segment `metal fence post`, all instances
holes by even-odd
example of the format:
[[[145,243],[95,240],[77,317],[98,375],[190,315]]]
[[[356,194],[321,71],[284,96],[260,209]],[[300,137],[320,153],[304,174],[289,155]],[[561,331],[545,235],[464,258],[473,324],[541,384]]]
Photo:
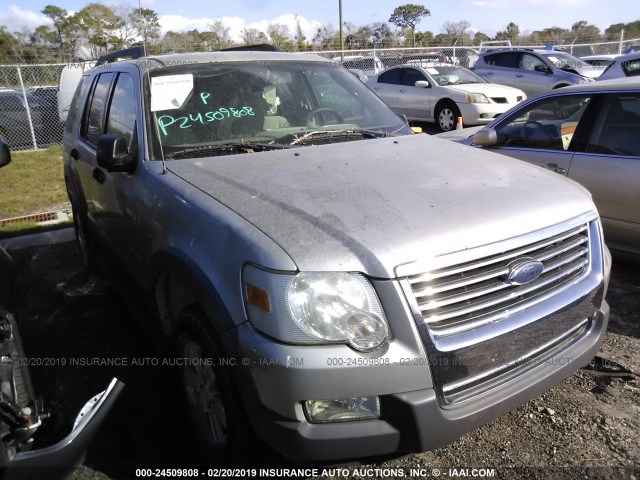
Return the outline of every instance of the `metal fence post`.
[[[618,50],[618,54],[622,54],[623,50],[624,28],[623,30],[622,28],[620,35],[619,45]]]
[[[23,97],[30,129],[32,141],[33,143],[34,149],[38,149],[31,113],[31,109],[28,100],[21,72],[20,66],[17,66],[17,72],[22,93]]]

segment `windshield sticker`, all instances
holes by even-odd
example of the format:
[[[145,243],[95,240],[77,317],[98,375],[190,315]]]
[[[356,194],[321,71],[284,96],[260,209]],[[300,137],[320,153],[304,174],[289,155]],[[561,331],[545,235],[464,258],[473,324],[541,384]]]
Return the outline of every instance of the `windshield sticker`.
[[[201,112],[178,116],[174,116],[166,114],[162,115],[157,118],[157,125],[164,136],[169,136],[169,127],[184,129],[190,128],[193,123],[199,123],[204,125],[212,122],[225,120],[232,117],[239,118],[249,116],[256,116],[252,107],[245,106],[241,108],[230,108],[221,107],[214,111]]]
[[[182,74],[180,75],[171,75],[159,77],[153,77],[151,80],[151,111],[166,110],[176,109],[180,108],[193,89],[193,74]]]
[[[547,58],[552,61],[552,62],[558,64],[556,63],[561,63],[559,59],[557,57],[553,56],[548,56]]]
[[[429,67],[431,68],[427,68],[426,71],[431,74],[435,75],[439,74],[439,71],[437,69],[433,68]]]

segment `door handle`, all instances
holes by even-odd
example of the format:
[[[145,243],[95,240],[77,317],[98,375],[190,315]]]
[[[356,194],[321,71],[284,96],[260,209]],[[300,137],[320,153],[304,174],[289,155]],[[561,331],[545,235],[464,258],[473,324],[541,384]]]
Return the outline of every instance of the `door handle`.
[[[407,91],[404,89],[399,89],[399,92],[404,93]]]
[[[94,168],[92,176],[94,180],[96,180],[98,183],[103,184],[106,180],[106,176],[105,172],[101,169],[97,167],[95,168]]]
[[[521,74],[516,74],[515,76],[519,78],[523,77],[525,75]]]
[[[562,167],[561,167],[557,164],[553,163],[549,163],[544,166],[546,169],[551,170],[557,173],[562,174],[566,174],[566,169]]]
[[[74,160],[78,160],[79,156],[79,155],[78,151],[75,148],[70,151],[70,155]]]

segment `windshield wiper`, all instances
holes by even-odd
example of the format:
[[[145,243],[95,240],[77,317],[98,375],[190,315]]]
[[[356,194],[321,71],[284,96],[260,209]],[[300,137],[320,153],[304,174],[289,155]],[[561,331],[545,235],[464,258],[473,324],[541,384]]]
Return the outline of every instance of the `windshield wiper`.
[[[167,154],[165,159],[171,159],[189,157],[193,158],[195,157],[217,153],[223,153],[227,154],[234,153],[253,153],[268,150],[287,148],[287,145],[282,145],[266,143],[250,142],[236,142],[232,143],[229,143],[194,147]]]
[[[290,143],[290,145],[303,145],[309,141],[339,138],[349,138],[353,137],[370,139],[373,138],[377,138],[395,136],[395,134],[385,131],[367,129],[353,128],[354,129],[338,130],[318,130],[310,131],[298,136],[293,135],[294,139]]]

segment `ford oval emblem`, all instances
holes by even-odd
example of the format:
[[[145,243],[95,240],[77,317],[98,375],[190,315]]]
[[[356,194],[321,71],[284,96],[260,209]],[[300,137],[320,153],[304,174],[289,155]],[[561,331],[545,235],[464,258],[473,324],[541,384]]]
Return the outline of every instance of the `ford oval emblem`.
[[[509,271],[506,277],[506,283],[513,285],[523,285],[531,282],[538,278],[544,271],[544,266],[542,262],[530,257],[523,257],[516,260],[509,265]]]

